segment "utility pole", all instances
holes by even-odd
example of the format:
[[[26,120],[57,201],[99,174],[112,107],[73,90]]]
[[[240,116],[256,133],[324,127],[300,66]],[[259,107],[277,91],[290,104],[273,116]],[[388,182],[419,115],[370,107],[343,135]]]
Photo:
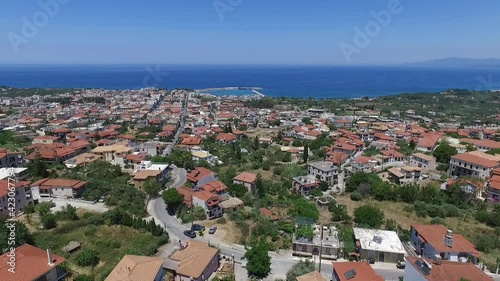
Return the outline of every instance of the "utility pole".
[[[323,226],[322,224],[320,225],[321,229],[320,243],[319,260],[319,265],[318,269],[319,273],[321,273],[322,261],[322,255],[323,239]]]

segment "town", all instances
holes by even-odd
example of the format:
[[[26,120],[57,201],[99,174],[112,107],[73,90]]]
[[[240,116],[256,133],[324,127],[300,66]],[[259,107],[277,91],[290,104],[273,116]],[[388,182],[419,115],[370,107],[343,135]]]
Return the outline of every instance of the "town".
[[[127,90],[79,89],[21,89],[0,86],[0,248],[3,262],[0,266],[0,280],[104,280],[108,281],[181,280],[311,280],[360,281],[393,280],[416,281],[465,281],[500,280],[500,101],[498,94],[458,90],[415,96],[327,100],[270,98],[258,93],[236,96],[217,96],[189,89],[172,90],[152,88]],[[15,236],[15,275],[7,262],[12,261],[9,236]],[[13,221],[16,225],[14,234],[7,225]]]

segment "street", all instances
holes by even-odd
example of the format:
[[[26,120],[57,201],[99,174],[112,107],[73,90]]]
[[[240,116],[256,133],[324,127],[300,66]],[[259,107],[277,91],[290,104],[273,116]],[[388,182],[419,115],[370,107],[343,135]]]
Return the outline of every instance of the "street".
[[[187,228],[174,216],[169,215],[166,209],[166,206],[161,197],[158,197],[149,201],[147,208],[148,212],[158,225],[163,225],[168,232],[170,237],[171,243],[178,243],[179,239],[184,242],[189,239],[183,233]],[[273,252],[270,252],[271,259],[271,273],[266,280],[273,280],[277,278],[284,278],[289,269],[300,260],[300,258]],[[248,280],[246,269],[241,266],[246,262],[241,260],[245,252],[244,246],[238,245],[231,245],[217,244],[216,246],[221,250],[221,254],[230,257],[234,257],[237,263],[235,269],[237,276],[237,280]],[[398,269],[392,264],[379,263],[374,265],[375,271],[386,278],[386,280],[398,280],[398,277],[403,275],[403,270]],[[176,167],[172,171],[174,181],[171,185],[171,189],[180,187],[185,183],[187,174],[186,170],[181,168]],[[333,270],[331,261],[323,260],[322,265],[322,272],[325,277],[330,278]],[[209,239],[202,237],[197,237],[196,240],[210,243]]]

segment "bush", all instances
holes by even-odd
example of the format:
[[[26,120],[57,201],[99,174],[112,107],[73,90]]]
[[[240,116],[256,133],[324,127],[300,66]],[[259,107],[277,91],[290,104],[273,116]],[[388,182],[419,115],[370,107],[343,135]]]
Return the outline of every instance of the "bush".
[[[350,199],[353,201],[360,201],[362,198],[361,194],[359,192],[355,191],[350,194]]]
[[[379,207],[371,205],[362,205],[364,206],[357,207],[354,212],[354,221],[362,226],[366,226],[372,228],[380,228],[384,222],[384,213]]]
[[[443,224],[443,225],[445,224],[445,220],[443,218],[439,217],[435,217],[431,219],[430,223],[433,224]]]
[[[442,217],[440,218],[446,217],[446,212],[442,206],[436,205],[427,205],[427,207],[426,209],[429,216],[433,218],[436,217]]]
[[[226,224],[227,220],[224,218],[220,218],[215,221],[219,224]]]
[[[490,215],[487,210],[480,210],[475,213],[475,219],[480,222],[482,223],[486,223],[489,219]]]
[[[75,281],[92,281],[94,280],[92,276],[84,274],[82,274],[80,275],[73,280]]]
[[[52,229],[56,227],[57,225],[56,219],[55,215],[51,213],[46,213],[48,214],[43,215],[41,221],[41,222],[45,229]]]
[[[96,266],[99,262],[100,259],[96,250],[91,248],[86,248],[81,251],[75,256],[75,261],[78,266],[86,267],[87,266]]]

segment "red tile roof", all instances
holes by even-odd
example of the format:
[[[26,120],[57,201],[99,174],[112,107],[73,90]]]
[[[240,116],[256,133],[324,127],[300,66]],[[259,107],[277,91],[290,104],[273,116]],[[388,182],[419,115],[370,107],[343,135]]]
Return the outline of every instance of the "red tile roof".
[[[377,275],[371,266],[366,262],[332,262],[333,268],[339,278],[339,281],[385,281],[384,277]],[[350,271],[355,272],[355,276],[349,279],[346,278],[345,273]]]
[[[62,257],[52,253],[53,264],[52,266],[48,264],[48,257],[46,251],[28,244],[25,244],[15,249],[16,257],[15,274],[8,271],[10,267],[8,263],[9,260],[8,253],[0,256],[1,265],[0,266],[0,280],[18,281],[35,280],[43,276],[66,260]]]
[[[463,153],[465,154],[461,154],[453,156],[450,158],[452,159],[460,161],[468,162],[469,163],[487,168],[491,168],[495,167],[499,165],[499,163],[495,161],[489,159],[483,158],[475,154],[467,153]]]
[[[209,192],[214,193],[224,191],[228,189],[228,188],[225,184],[220,181],[213,181],[209,183],[202,186],[201,189],[205,190]]]
[[[217,175],[214,172],[208,169],[201,167],[197,167],[187,175],[187,179],[192,182],[196,183],[200,180],[207,176],[213,175]]]
[[[186,137],[188,138],[184,138],[181,143],[185,145],[199,145],[201,142],[201,138],[197,137]]]
[[[415,265],[416,261],[419,260],[422,264],[424,259],[413,257],[406,257],[408,264],[405,266],[413,266],[422,276],[424,278],[429,281],[459,281],[463,279],[469,280],[480,281],[491,281],[494,279],[489,276],[477,267],[471,263],[466,263],[446,261],[441,261],[441,264],[433,264],[433,261],[426,259],[427,262],[431,264],[430,274],[426,275],[422,272],[419,266]]]
[[[232,179],[234,180],[246,183],[252,183],[256,181],[258,175],[247,172],[243,172],[241,173]]]
[[[412,227],[417,231],[420,237],[421,237],[438,252],[470,253],[479,258],[480,253],[472,243],[460,234],[453,234],[453,247],[446,246],[444,243],[444,239],[448,228],[443,225],[413,225]]]
[[[9,190],[9,181],[7,180],[0,180],[0,197],[2,197],[8,194]],[[19,182],[11,182],[11,186],[16,189],[19,188],[27,186],[29,186],[29,182],[25,181],[21,181]]]
[[[37,187],[37,186],[41,189],[50,189],[55,187],[57,188],[64,187],[62,188],[67,188],[78,189],[84,187],[86,183],[85,181],[76,180],[68,179],[53,179],[46,178],[39,180],[31,184],[32,187]]]
[[[234,134],[228,133],[221,133],[216,136],[216,141],[221,141],[230,142],[236,140],[237,138]]]
[[[270,219],[274,221],[274,220],[278,220],[280,218],[278,217],[277,216],[272,214],[272,211],[266,208],[260,208],[259,210],[261,214]]]

